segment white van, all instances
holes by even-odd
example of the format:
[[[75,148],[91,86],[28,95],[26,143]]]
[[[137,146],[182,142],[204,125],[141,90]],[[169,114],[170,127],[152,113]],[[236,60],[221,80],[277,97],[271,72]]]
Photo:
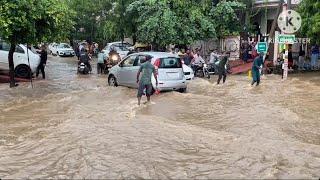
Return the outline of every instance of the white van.
[[[25,78],[29,78],[32,73],[35,73],[38,66],[40,62],[40,57],[37,53],[30,50],[28,51],[29,55],[30,66],[29,67],[27,52],[27,47],[24,45],[21,44],[17,45],[13,56],[14,64],[14,69],[16,77]],[[5,70],[9,70],[8,56],[10,48],[9,44],[3,41],[0,41],[0,69]]]

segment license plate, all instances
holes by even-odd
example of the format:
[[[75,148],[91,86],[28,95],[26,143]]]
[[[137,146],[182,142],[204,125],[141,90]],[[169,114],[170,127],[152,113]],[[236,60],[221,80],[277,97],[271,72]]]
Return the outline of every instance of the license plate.
[[[168,72],[167,74],[168,78],[179,78],[179,74],[175,72],[169,72],[171,73]]]

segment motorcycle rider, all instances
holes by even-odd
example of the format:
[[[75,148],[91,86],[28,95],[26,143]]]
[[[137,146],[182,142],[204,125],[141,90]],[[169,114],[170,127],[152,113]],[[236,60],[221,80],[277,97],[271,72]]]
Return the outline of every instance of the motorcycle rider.
[[[90,63],[91,57],[88,55],[87,50],[83,49],[82,49],[80,53],[80,59],[78,64],[84,63],[89,69],[90,73],[92,70],[92,68]]]
[[[209,63],[214,70],[217,70],[218,66],[217,66],[219,59],[221,55],[219,54],[217,49],[215,50],[213,50],[210,55]]]
[[[111,47],[110,51],[108,55],[109,55],[108,59],[109,63],[113,64],[113,65],[119,62],[113,62],[112,57],[114,55],[115,55],[119,58],[117,58],[118,60],[117,61],[121,60],[120,59],[120,57],[115,47]]]
[[[192,62],[192,68],[194,72],[195,76],[197,71],[197,70],[202,67],[200,66],[205,63],[204,59],[202,58],[200,54],[200,50],[198,49],[196,49],[196,54],[195,54],[193,59]]]

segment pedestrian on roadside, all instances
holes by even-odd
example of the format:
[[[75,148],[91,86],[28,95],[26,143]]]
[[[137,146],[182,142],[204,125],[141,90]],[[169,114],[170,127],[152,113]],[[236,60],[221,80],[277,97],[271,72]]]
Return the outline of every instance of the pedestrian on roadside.
[[[289,69],[293,69],[294,64],[292,52],[292,48],[290,47],[288,51],[288,65]]]
[[[228,52],[225,52],[222,58],[219,62],[217,67],[219,78],[218,76],[217,84],[220,84],[221,79],[223,79],[223,83],[227,82],[226,81],[227,75],[227,64],[230,54],[229,50]]]
[[[312,45],[311,52],[311,70],[315,70],[318,69],[318,65],[319,51],[319,47],[316,43],[313,47]]]
[[[140,105],[141,99],[145,89],[146,89],[146,93],[145,93],[147,97],[147,101],[150,102],[150,98],[152,91],[152,85],[151,81],[152,75],[153,74],[156,81],[156,86],[158,86],[158,82],[156,69],[155,69],[154,65],[151,64],[151,61],[152,57],[150,56],[146,56],[145,62],[142,64],[141,65],[139,70],[137,74],[137,80],[138,86],[139,86],[137,95],[138,101],[138,105]],[[141,79],[140,76],[141,72],[142,74]]]
[[[45,72],[44,70],[46,65],[47,59],[47,55],[46,46],[44,45],[41,46],[40,57],[40,63],[37,68],[36,73],[36,77],[40,76],[39,75],[39,71],[41,70],[43,80],[44,78],[45,80]]]
[[[252,67],[252,76],[253,80],[251,84],[253,86],[256,82],[256,86],[258,86],[260,83],[260,71],[261,67],[263,64],[263,57],[264,53],[260,51],[259,56],[258,56],[254,59]]]
[[[305,56],[305,51],[304,51],[302,46],[300,46],[299,55],[298,66],[299,64],[299,70],[304,70]]]
[[[77,57],[78,61],[80,58],[80,48],[79,50],[80,46],[78,43],[75,49],[75,53]]]
[[[97,68],[97,74],[103,74],[105,69],[105,67],[106,55],[102,52],[102,48],[100,48],[99,51],[98,55]]]

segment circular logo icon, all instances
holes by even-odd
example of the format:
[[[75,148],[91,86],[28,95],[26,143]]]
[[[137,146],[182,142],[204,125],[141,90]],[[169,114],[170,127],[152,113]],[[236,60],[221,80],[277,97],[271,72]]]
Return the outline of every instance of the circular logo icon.
[[[285,10],[287,11],[283,11],[279,16],[277,22],[278,22],[278,26],[282,32],[283,31],[284,33],[291,34],[296,32],[300,29],[301,25],[301,21],[302,21],[301,17],[299,13],[293,10]]]

